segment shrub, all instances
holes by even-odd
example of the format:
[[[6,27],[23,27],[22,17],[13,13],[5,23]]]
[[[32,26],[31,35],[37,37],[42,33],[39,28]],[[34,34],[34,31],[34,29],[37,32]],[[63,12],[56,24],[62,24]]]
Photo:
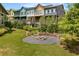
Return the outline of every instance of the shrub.
[[[22,28],[27,31],[32,31],[32,26],[28,25],[27,25]]]
[[[47,25],[43,24],[42,24],[40,28],[41,33],[42,32],[46,32],[47,29]]]
[[[1,28],[0,31],[0,36],[1,36],[7,32],[7,30],[3,28]]]
[[[6,26],[8,30],[12,30],[13,25],[10,21],[6,21],[4,22],[5,28]]]
[[[5,26],[2,24],[0,24],[0,28],[4,28]]]
[[[18,20],[16,28],[23,29],[23,25],[24,26],[23,22],[19,22]]]
[[[23,22],[19,21],[13,21],[13,27],[16,28],[23,29],[23,27],[25,24]]]
[[[17,26],[17,21],[13,21],[13,27],[16,28]]]
[[[56,32],[57,32],[57,28],[58,29],[56,24],[50,24],[47,28],[47,32],[51,33]]]
[[[32,34],[33,35],[38,33],[38,30],[35,30],[31,32]]]

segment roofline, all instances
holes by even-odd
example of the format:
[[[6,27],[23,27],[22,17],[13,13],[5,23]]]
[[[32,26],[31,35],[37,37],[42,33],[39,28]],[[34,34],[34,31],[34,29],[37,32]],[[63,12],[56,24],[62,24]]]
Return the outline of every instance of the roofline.
[[[5,10],[6,14],[8,14],[7,10],[5,9],[1,3],[0,2],[1,7]]]
[[[27,10],[29,10],[37,7],[39,5],[38,3],[35,7],[31,7],[27,8],[22,6],[20,9],[15,11],[16,12],[18,12],[23,8]],[[54,7],[52,8],[57,7],[62,5],[64,4],[59,4],[61,5],[51,6],[53,7],[49,7],[47,8],[51,8]],[[43,6],[41,3],[40,5],[45,8],[46,6],[50,6],[49,5]]]

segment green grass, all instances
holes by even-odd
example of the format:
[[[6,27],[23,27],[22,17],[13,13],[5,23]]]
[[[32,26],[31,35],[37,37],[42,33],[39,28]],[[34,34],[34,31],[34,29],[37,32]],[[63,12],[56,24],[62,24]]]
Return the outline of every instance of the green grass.
[[[12,56],[10,55],[15,56],[63,56],[76,55],[72,53],[69,53],[69,51],[65,50],[59,46],[57,45],[52,45],[38,44],[33,44],[25,43],[21,40],[25,37],[25,31],[23,30],[19,30],[18,28],[18,30],[11,32],[13,33],[8,33],[0,37],[0,55],[7,55]]]

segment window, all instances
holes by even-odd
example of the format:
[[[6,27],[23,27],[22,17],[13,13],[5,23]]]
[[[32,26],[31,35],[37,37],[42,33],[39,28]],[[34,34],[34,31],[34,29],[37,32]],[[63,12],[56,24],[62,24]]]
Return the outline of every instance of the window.
[[[25,15],[26,13],[25,12],[21,12],[21,15]]]
[[[49,9],[48,12],[46,13],[49,13]]]
[[[48,11],[48,10],[45,11],[47,15]]]
[[[49,13],[51,13],[51,9],[49,9]]]
[[[23,15],[23,12],[21,12],[21,15]]]
[[[53,9],[53,12],[56,12],[56,9]]]
[[[53,13],[53,8],[52,11]]]

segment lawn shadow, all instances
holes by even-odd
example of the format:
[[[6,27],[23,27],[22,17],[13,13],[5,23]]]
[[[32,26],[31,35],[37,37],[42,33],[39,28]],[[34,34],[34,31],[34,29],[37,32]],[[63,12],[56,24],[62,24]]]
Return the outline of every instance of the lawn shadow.
[[[6,31],[0,35],[0,37],[6,34],[7,33],[11,33],[16,30],[9,30],[11,31]]]

